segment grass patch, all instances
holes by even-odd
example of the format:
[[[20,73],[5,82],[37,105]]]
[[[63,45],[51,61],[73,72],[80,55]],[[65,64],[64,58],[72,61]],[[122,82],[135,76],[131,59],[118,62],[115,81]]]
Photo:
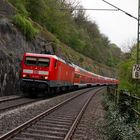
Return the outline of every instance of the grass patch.
[[[30,20],[29,20],[25,17],[19,14],[17,14],[17,15],[13,17],[13,20],[16,25],[20,28],[22,32],[25,36],[27,40],[31,40],[36,36],[39,31],[38,29],[33,26]]]

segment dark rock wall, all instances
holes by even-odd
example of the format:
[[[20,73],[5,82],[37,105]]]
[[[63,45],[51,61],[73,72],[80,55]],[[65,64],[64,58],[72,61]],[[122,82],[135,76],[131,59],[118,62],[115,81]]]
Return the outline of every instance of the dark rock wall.
[[[42,53],[48,50],[52,53],[51,43],[45,39],[44,39],[38,35],[35,39],[31,42],[26,41],[26,39],[18,29],[12,23],[6,16],[2,16],[1,18],[0,16],[0,96],[15,94],[17,94],[19,91],[19,75],[20,63],[22,59],[23,54],[26,52],[31,52]]]
[[[6,1],[8,0],[0,0],[0,16],[10,16],[15,14],[16,13],[14,8],[11,4]]]
[[[67,57],[62,54],[62,51],[58,46],[56,51],[56,46],[54,42],[53,41],[49,41],[47,37],[44,38],[44,35],[40,33],[40,34],[37,35],[35,39],[29,42],[26,39],[18,29],[11,21],[9,17],[13,16],[16,12],[15,13],[16,10],[5,0],[0,0],[0,96],[2,96],[16,94],[20,93],[19,86],[19,77],[20,65],[22,58],[23,54],[26,52],[44,53],[48,53],[54,54],[54,53],[67,61]],[[103,73],[98,71],[97,73],[104,75]],[[105,75],[107,75],[107,71]],[[105,71],[104,69],[103,72]]]
[[[14,60],[8,55],[7,54],[7,53],[0,49],[0,96],[7,95],[8,95],[14,92],[16,79],[17,75],[16,77],[16,69],[14,65]],[[0,46],[1,48],[1,44]]]

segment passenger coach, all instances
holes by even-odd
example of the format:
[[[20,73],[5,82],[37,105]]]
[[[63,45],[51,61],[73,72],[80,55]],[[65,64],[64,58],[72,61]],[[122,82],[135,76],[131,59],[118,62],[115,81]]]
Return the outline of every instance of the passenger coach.
[[[47,92],[44,94],[47,94],[58,91],[64,91],[70,89],[93,86],[98,85],[118,85],[119,81],[118,80],[102,76],[88,71],[74,64],[68,63],[55,55],[41,54],[29,53],[25,53],[21,64],[20,81],[20,88],[24,93],[28,92],[29,95],[31,93],[27,91],[40,91]]]

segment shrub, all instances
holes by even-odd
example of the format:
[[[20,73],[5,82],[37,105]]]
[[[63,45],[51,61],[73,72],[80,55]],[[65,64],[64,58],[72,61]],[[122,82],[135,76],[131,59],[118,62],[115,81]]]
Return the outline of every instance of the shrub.
[[[22,17],[19,13],[18,15],[14,16],[13,21],[14,19],[14,22],[21,30],[25,36],[27,40],[32,40],[36,35],[39,31],[39,30],[34,27],[33,26],[30,20],[29,20],[23,16]]]
[[[8,0],[12,5],[16,7],[18,11],[21,15],[28,16],[29,14],[27,10],[26,9],[26,2],[27,4],[26,0]]]
[[[136,123],[128,122],[127,122],[129,115],[130,114],[125,114],[123,117],[122,114],[120,112],[119,106],[114,104],[110,99],[110,97],[106,96],[104,98],[104,105],[107,109],[106,118],[106,134],[108,138],[108,140],[138,140],[138,138],[136,134],[133,129],[133,127],[137,125]]]

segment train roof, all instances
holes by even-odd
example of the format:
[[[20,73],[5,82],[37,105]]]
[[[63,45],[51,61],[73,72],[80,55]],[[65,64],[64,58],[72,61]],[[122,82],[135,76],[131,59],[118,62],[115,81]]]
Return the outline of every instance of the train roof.
[[[38,57],[42,57],[46,58],[44,57],[49,58],[53,58],[60,61],[64,63],[66,63],[72,66],[74,66],[70,63],[67,63],[66,61],[55,55],[49,54],[44,54],[30,53],[26,53],[23,55],[27,56]]]
[[[86,70],[74,64],[73,63],[73,68],[74,66],[76,70],[79,71],[85,72],[92,75],[98,77],[96,76],[100,76],[92,72]]]
[[[38,57],[42,57],[46,58],[44,57],[49,58],[47,57],[52,58],[53,58],[60,61],[64,63],[66,63],[71,66],[73,67],[78,71],[86,72],[87,73],[92,74],[92,75],[97,77],[102,78],[109,80],[116,80],[116,79],[108,77],[106,77],[96,74],[92,72],[90,72],[72,63],[68,63],[68,62],[55,55],[48,54],[44,54],[30,53],[25,53],[24,56],[29,56]]]
[[[57,60],[58,57],[56,55],[44,54],[31,53],[26,53],[23,55],[28,56],[39,57],[43,57],[56,58]]]

